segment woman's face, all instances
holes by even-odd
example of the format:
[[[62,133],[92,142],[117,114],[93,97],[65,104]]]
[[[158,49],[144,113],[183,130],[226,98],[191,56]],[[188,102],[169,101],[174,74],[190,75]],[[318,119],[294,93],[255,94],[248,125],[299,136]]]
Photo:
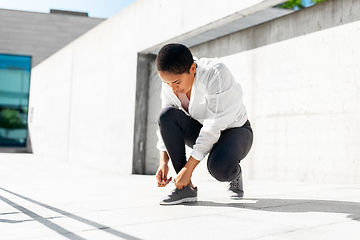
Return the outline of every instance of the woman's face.
[[[165,72],[161,71],[158,71],[158,73],[163,82],[164,82],[169,85],[172,89],[174,93],[181,93],[185,94],[189,92],[191,89],[193,84],[196,71],[196,65],[197,64],[193,63],[190,68],[190,73],[177,74],[173,74],[166,71]]]

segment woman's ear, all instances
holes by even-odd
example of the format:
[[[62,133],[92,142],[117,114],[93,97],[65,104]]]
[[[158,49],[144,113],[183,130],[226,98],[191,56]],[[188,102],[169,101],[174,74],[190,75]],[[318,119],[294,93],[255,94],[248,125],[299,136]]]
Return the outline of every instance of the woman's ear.
[[[190,73],[192,74],[195,74],[196,72],[196,63],[195,62],[191,65],[190,69]]]

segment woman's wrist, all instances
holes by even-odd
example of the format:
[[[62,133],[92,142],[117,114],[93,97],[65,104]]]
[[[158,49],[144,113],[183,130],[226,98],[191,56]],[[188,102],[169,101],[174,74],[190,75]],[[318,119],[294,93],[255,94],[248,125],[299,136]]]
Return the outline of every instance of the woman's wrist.
[[[190,157],[184,167],[185,168],[191,172],[192,173],[196,167],[196,166],[201,162],[197,160],[191,156]]]
[[[160,165],[168,165],[169,159],[169,157],[166,151],[161,151],[160,154]]]

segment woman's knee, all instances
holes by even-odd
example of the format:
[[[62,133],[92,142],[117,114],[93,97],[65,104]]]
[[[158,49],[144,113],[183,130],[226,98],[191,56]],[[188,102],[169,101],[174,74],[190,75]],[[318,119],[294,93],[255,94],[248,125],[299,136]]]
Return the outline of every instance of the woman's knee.
[[[168,121],[173,117],[175,112],[180,110],[177,109],[172,107],[165,107],[167,108],[163,108],[160,112],[158,116],[157,122],[160,127],[161,123],[163,123]]]
[[[237,177],[241,170],[240,171],[240,167],[238,163],[230,166],[225,164],[224,165],[222,161],[208,161],[208,170],[211,175],[217,180],[221,182],[229,182],[233,180]]]

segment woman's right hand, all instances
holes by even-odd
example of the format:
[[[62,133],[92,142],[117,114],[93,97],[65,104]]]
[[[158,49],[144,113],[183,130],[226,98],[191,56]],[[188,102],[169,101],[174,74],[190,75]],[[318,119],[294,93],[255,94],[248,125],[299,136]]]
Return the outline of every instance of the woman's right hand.
[[[156,174],[156,178],[158,186],[159,187],[165,187],[171,180],[171,176],[168,180],[167,177],[167,176],[169,169],[168,164],[164,164],[160,164],[160,165],[158,169]]]

